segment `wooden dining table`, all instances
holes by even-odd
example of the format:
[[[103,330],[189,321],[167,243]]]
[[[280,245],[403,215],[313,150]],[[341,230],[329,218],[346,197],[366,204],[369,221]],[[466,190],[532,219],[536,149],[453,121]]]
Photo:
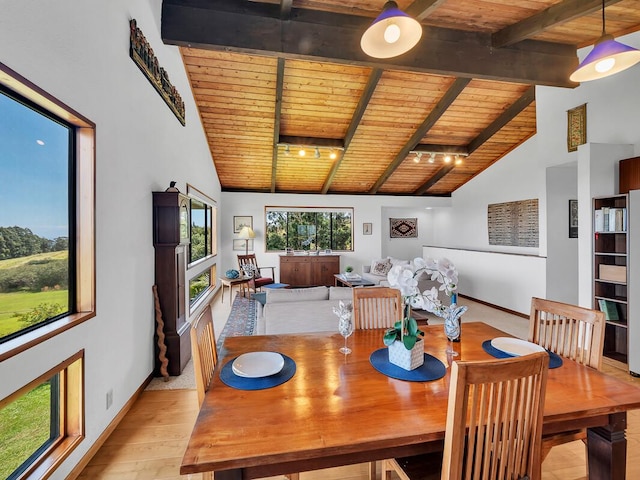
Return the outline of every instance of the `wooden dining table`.
[[[493,359],[482,347],[483,341],[509,335],[484,323],[463,323],[461,342],[448,343],[441,325],[425,326],[424,351],[440,360],[447,368],[443,378],[425,382],[412,382],[391,378],[377,371],[370,362],[371,353],[384,347],[382,343],[383,330],[357,330],[348,340],[352,353],[344,356],[338,350],[344,343],[343,337],[334,332],[259,336],[227,337],[221,349],[212,387],[206,395],[192,432],[180,469],[181,474],[214,471],[216,479],[250,479],[372,461],[443,450],[451,361]],[[549,371],[544,414],[544,434],[588,428],[588,457],[590,480],[620,480],[626,478],[626,411],[640,408],[640,387],[563,358],[563,365]],[[241,354],[256,351],[280,352],[294,360],[296,368],[294,376],[281,385],[261,390],[241,390],[227,386],[220,378],[221,368]],[[446,352],[450,346],[458,356]]]

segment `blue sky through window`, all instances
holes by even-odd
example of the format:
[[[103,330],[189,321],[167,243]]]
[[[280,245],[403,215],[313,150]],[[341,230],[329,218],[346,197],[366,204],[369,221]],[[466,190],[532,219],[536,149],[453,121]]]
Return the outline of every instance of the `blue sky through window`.
[[[68,213],[68,171],[69,129],[10,98],[0,92],[0,227],[17,226],[30,229],[34,234],[50,239],[69,236]]]

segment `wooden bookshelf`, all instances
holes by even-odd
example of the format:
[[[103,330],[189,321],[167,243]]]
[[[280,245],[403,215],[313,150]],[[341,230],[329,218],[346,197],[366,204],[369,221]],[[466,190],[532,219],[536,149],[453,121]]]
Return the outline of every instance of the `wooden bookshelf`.
[[[604,356],[610,359],[627,365],[629,352],[628,327],[629,323],[628,294],[628,267],[629,237],[627,230],[628,212],[628,195],[621,194],[604,197],[597,197],[593,199],[593,292],[593,308],[601,310],[605,313],[606,325],[605,329]]]

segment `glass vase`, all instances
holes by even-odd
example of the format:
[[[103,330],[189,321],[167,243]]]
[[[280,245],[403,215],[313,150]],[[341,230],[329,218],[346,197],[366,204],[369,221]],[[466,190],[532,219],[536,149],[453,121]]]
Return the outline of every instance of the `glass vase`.
[[[468,307],[464,306],[457,306],[457,294],[453,293],[451,296],[451,303],[444,315],[444,331],[449,341],[456,342],[460,342],[461,332],[461,322],[460,318],[466,311]]]

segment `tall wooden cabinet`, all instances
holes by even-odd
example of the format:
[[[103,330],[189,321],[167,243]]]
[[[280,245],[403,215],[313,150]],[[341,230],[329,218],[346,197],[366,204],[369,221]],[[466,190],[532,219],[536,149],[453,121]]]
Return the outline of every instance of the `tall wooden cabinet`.
[[[189,198],[177,192],[153,192],[153,240],[155,251],[155,280],[164,324],[165,344],[167,348],[168,370],[169,375],[175,376],[180,374],[191,357],[189,326],[186,317],[187,294],[186,283],[186,270],[190,237],[189,232]],[[158,349],[156,337],[156,361],[155,374],[159,375],[160,363],[158,359]]]
[[[639,307],[633,303],[640,302],[640,298],[632,293],[631,273],[640,268],[634,265],[634,259],[638,252],[632,258],[631,227],[634,222],[630,214],[640,209],[634,210],[632,203],[636,203],[640,195],[640,191],[634,191],[629,194],[623,194],[593,198],[593,275],[593,308],[601,310],[605,313],[606,326],[605,330],[604,353],[605,357],[628,366],[633,374],[632,364],[637,361],[638,352],[633,352],[631,336],[639,326],[634,309]]]
[[[328,255],[323,255],[312,256],[302,255],[280,255],[280,282],[288,284],[294,287],[300,287],[319,286],[323,285],[330,286],[334,284],[334,274],[340,273],[340,255]]]

